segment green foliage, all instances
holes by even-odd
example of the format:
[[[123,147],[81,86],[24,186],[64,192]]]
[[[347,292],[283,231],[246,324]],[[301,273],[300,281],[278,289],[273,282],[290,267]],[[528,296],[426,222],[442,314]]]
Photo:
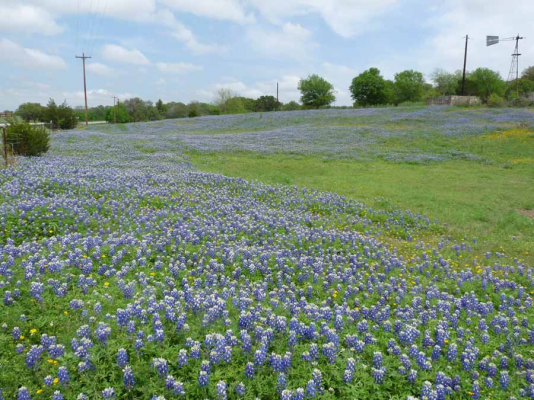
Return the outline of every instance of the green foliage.
[[[479,68],[474,71],[469,73],[466,78],[466,94],[469,95],[479,96],[485,104],[493,93],[501,97],[505,96],[506,88],[506,84],[501,77],[499,73],[487,68]]]
[[[188,116],[190,118],[194,118],[200,116],[200,114],[198,110],[199,109],[193,108],[189,111]]]
[[[336,99],[333,85],[324,79],[314,74],[305,79],[301,79],[299,82],[298,87],[301,93],[301,101],[304,106],[310,108],[319,108],[327,106],[334,102]]]
[[[283,105],[282,106],[282,110],[285,111],[292,111],[299,110],[302,108],[300,104],[295,101],[291,101]]]
[[[534,66],[531,66],[527,68],[522,72],[522,78],[532,81],[534,81]]]
[[[113,106],[108,109],[105,116],[105,120],[109,123],[114,123],[115,119],[117,123],[126,123],[130,122],[130,118],[126,106],[122,103],[117,103],[114,110]]]
[[[156,108],[161,116],[165,116],[167,112],[167,105],[163,103],[163,102],[160,98],[156,103]]]
[[[53,129],[72,129],[76,127],[78,122],[78,119],[75,111],[64,101],[59,107],[52,98],[50,99],[47,105],[44,115],[44,122],[51,122]]]
[[[369,70],[365,71],[353,79],[349,89],[353,99],[358,106],[369,106],[387,104],[391,97],[388,91],[388,86],[385,79],[380,74],[379,68],[370,68]]]
[[[165,117],[169,119],[184,118],[188,116],[188,111],[189,113],[188,107],[184,103],[178,102],[170,102],[165,105],[166,109]]]
[[[280,108],[281,104],[274,96],[261,96],[256,100],[256,104],[255,111],[261,112],[265,112],[274,111]]]
[[[46,110],[47,109],[38,103],[23,103],[17,108],[16,115],[26,121],[34,121],[45,122],[44,118]]]
[[[7,129],[7,141],[14,154],[30,156],[39,156],[42,154],[47,152],[49,148],[49,133],[43,126],[34,126],[23,120],[13,119]]]
[[[123,102],[127,109],[129,114],[130,119],[132,122],[151,121],[158,120],[162,119],[162,116],[154,105],[151,101],[144,101],[137,97],[130,99],[126,100]]]
[[[235,97],[227,100],[225,104],[225,114],[236,114],[247,113],[247,108],[246,110],[245,105],[240,97]]]
[[[432,73],[431,78],[434,83],[436,92],[441,96],[445,96],[458,94],[458,91],[461,90],[462,71],[457,71],[453,73],[449,73],[443,69],[439,68]]]
[[[239,96],[235,98],[239,99],[241,101],[245,109],[245,112],[254,112],[256,109],[257,104],[255,99]]]
[[[72,108],[68,106],[66,102],[57,107],[57,118],[58,116],[57,122],[55,121],[60,129],[72,129],[77,126],[78,120],[76,114]]]
[[[503,97],[500,96],[495,93],[492,93],[489,98],[487,102],[488,106],[493,107],[503,107],[506,103]]]
[[[395,92],[396,102],[400,103],[407,102],[417,102],[422,100],[425,89],[425,81],[422,73],[412,70],[408,70],[395,74],[395,83],[394,88]]]

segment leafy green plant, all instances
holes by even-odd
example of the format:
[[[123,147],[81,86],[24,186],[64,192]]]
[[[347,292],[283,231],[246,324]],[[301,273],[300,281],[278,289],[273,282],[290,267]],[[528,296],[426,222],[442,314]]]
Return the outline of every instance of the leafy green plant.
[[[7,141],[8,145],[12,150],[14,154],[30,156],[39,156],[49,150],[49,133],[44,127],[32,125],[29,122],[13,119],[7,129]]]

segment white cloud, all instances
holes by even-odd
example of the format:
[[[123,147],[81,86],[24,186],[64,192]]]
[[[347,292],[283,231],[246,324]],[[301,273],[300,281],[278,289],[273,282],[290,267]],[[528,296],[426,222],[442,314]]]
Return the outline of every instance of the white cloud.
[[[148,59],[143,53],[136,49],[129,50],[123,47],[117,45],[109,44],[104,46],[102,53],[103,57],[110,61],[128,64],[139,65],[150,65],[150,61]]]
[[[87,71],[96,75],[106,77],[111,77],[115,75],[115,70],[112,68],[104,64],[100,63],[96,63],[92,62],[94,63],[88,63],[86,67]]]
[[[277,28],[265,28],[257,26],[247,30],[247,38],[251,46],[260,53],[269,57],[280,56],[298,59],[308,58],[311,50],[318,45],[312,41],[312,32],[306,29],[299,24],[285,23],[281,29]]]
[[[177,11],[191,13],[198,16],[222,20],[227,20],[239,23],[250,23],[255,21],[254,14],[246,12],[239,2],[232,0],[197,0],[193,1],[189,0],[161,0],[162,3]]]
[[[156,64],[157,67],[160,72],[177,74],[181,74],[191,72],[199,71],[203,70],[203,67],[199,66],[189,63],[182,62],[178,63],[165,63],[161,62]]]
[[[182,42],[192,51],[197,54],[205,54],[221,52],[225,50],[224,46],[213,45],[201,43],[196,37],[193,32],[182,23],[176,19],[173,13],[168,10],[162,10],[153,15],[154,21],[155,21],[166,26],[171,29],[171,36],[176,39]]]
[[[7,39],[0,39],[0,54],[2,54],[2,61],[6,62],[14,66],[31,69],[62,69],[66,67],[66,65],[63,59],[57,56],[47,54],[39,50],[22,47],[16,43]]]
[[[24,0],[28,3],[39,6],[59,15],[72,14],[85,14],[90,13],[98,16],[103,14],[120,19],[129,19],[142,20],[146,19],[149,14],[153,13],[156,9],[156,0],[119,0],[97,1],[54,0]],[[16,2],[21,0],[8,0],[6,1]]]
[[[396,0],[268,0],[198,0],[194,1],[186,0],[162,0],[164,4],[178,11],[192,13],[199,16],[211,18],[228,20],[240,23],[254,22],[254,10],[272,23],[282,25],[295,17],[306,15],[318,15],[338,34],[344,37],[351,37],[376,27],[376,17],[386,13],[400,1]]]
[[[0,31],[19,33],[36,33],[48,36],[59,34],[65,29],[58,25],[55,20],[53,15],[46,10],[42,8],[29,5],[19,4],[10,4],[6,3],[0,6],[0,14],[2,18],[0,25]]]
[[[375,18],[385,13],[399,1],[397,0],[284,0],[247,0],[252,4],[257,7],[264,17],[275,23],[280,23],[292,17],[297,16],[311,14],[319,15],[336,33],[344,37],[350,37],[355,36],[369,29],[374,29]]]

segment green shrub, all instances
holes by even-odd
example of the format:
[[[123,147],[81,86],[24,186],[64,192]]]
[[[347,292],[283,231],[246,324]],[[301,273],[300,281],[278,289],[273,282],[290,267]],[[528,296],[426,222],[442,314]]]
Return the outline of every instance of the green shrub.
[[[12,150],[15,155],[38,156],[49,151],[49,132],[42,126],[36,126],[30,125],[28,122],[15,120],[10,121],[10,125],[7,129],[7,137],[8,147]]]
[[[489,107],[502,107],[506,105],[504,98],[495,93],[492,93],[489,97],[487,103]]]
[[[190,118],[198,117],[200,115],[198,110],[195,108],[194,108],[189,111],[188,116]]]

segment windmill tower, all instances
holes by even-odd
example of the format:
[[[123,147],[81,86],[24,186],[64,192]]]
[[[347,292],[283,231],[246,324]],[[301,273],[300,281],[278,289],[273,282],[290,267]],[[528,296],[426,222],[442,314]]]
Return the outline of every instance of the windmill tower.
[[[519,52],[519,40],[526,39],[518,34],[516,37],[512,37],[500,39],[499,36],[487,36],[487,46],[491,46],[499,43],[505,41],[515,41],[515,47],[514,52],[512,55],[512,60],[509,73],[507,82],[510,83],[515,80],[516,84],[517,95],[519,98],[519,56],[522,56]]]

